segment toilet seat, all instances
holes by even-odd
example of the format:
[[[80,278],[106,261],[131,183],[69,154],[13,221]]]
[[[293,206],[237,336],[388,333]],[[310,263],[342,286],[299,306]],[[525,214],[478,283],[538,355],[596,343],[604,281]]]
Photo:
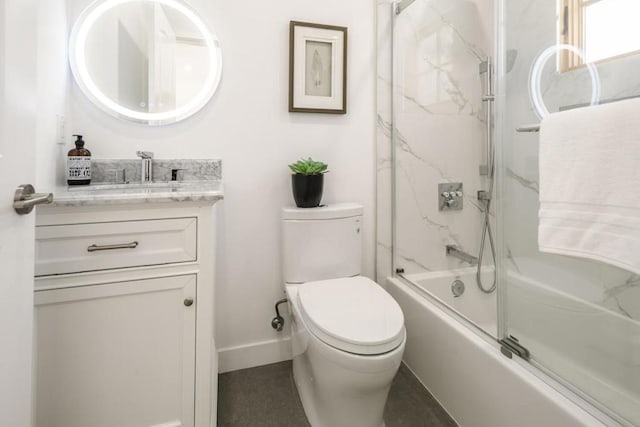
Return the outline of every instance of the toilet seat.
[[[403,342],[405,335],[403,312],[397,302],[376,283],[365,277],[356,277],[335,279],[305,283],[299,287],[297,297],[302,317],[310,332],[328,345],[347,352],[362,355],[374,355],[389,352],[396,348]]]

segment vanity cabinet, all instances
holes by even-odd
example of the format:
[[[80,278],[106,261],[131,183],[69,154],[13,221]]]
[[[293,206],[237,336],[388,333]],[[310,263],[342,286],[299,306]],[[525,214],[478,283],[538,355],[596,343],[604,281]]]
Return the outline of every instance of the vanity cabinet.
[[[53,207],[39,210],[36,225],[35,350],[35,427],[214,427],[216,417],[217,363],[213,333],[213,264],[213,210],[211,204],[168,203],[149,206],[141,205],[69,207]]]
[[[36,293],[37,363],[37,425],[78,427],[147,426],[193,426],[194,419],[195,341],[195,307],[183,305],[183,301],[195,298],[196,282],[194,275],[92,285],[44,291]]]

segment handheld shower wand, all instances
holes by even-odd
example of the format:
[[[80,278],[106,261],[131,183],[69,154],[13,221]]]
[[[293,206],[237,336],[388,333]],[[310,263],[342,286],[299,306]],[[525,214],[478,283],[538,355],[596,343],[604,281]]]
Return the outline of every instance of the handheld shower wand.
[[[493,280],[490,288],[485,288],[482,278],[482,262],[487,241],[487,236],[494,264],[496,259],[496,255],[490,216],[491,201],[494,187],[495,167],[495,147],[493,141],[493,126],[492,122],[493,116],[493,104],[495,100],[495,96],[493,92],[493,69],[492,58],[488,56],[487,60],[481,63],[479,69],[480,74],[485,76],[485,92],[481,98],[485,104],[485,121],[486,131],[485,135],[486,143],[486,164],[480,166],[480,174],[488,176],[489,182],[488,191],[478,191],[478,200],[483,202],[483,227],[478,259],[476,274],[476,281],[480,290],[485,293],[492,293],[496,290],[497,276],[496,269],[493,270]]]

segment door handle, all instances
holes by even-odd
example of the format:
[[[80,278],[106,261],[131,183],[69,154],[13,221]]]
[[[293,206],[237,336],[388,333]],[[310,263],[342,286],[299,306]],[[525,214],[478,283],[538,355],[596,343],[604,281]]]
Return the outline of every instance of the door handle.
[[[53,202],[53,193],[35,193],[34,187],[30,184],[25,184],[19,186],[16,190],[14,197],[14,201],[13,206],[16,212],[21,215],[28,214],[32,211],[35,206],[39,204],[49,204]]]

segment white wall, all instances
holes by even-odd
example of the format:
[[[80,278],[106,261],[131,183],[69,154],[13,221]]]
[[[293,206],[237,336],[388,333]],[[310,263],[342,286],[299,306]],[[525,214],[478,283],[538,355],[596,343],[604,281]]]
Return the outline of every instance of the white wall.
[[[38,14],[37,37],[37,70],[38,74],[37,89],[37,111],[38,117],[36,142],[37,148],[35,155],[37,164],[36,190],[41,191],[51,186],[52,181],[64,182],[64,163],[63,158],[71,147],[57,144],[59,138],[58,129],[58,117],[65,117],[69,84],[68,80],[67,43],[68,36],[66,31],[67,21],[66,0],[39,0],[37,8]]]
[[[270,321],[273,316],[273,303],[283,295],[280,252],[280,206],[293,204],[287,164],[300,158],[310,156],[328,163],[331,171],[326,177],[324,202],[353,201],[365,205],[365,234],[364,273],[373,278],[375,251],[374,210],[375,190],[375,3],[371,0],[327,0],[323,1],[285,0],[276,2],[250,1],[192,0],[191,4],[202,13],[215,28],[223,50],[223,80],[214,98],[201,112],[181,123],[165,127],[151,128],[119,121],[104,114],[85,99],[75,84],[71,85],[69,101],[69,133],[85,134],[86,146],[96,158],[132,158],[139,149],[154,151],[157,158],[222,158],[226,199],[218,206],[217,347],[223,350],[220,369],[224,370],[271,362],[286,356],[285,347],[273,344],[284,336],[271,330]],[[288,26],[290,20],[295,20],[347,26],[349,30],[348,62],[348,115],[288,114]],[[89,2],[85,0],[69,0],[69,18],[74,18]],[[41,158],[40,165],[49,168],[53,159]],[[240,352],[224,351],[243,346]],[[258,348],[252,346],[260,342],[268,344]],[[261,350],[274,350],[270,356]]]

